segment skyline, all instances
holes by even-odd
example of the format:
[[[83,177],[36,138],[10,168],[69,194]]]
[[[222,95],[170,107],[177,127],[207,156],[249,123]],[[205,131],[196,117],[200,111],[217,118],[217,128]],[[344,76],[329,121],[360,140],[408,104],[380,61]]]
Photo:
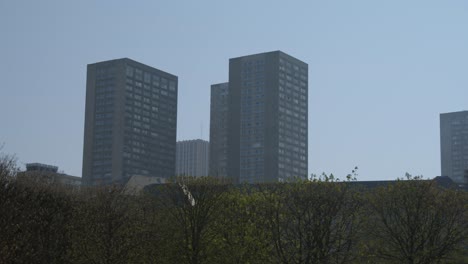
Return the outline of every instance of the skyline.
[[[396,179],[406,172],[431,178],[440,174],[439,114],[468,109],[466,102],[468,79],[466,72],[468,62],[467,3],[463,1],[440,2],[426,1],[379,3],[364,1],[325,3],[307,3],[284,5],[277,1],[222,3],[214,1],[199,3],[131,3],[117,2],[112,5],[87,1],[64,3],[57,1],[45,1],[38,3],[0,2],[0,26],[5,37],[0,46],[2,80],[0,143],[6,144],[3,151],[17,156],[21,164],[35,162],[55,165],[70,175],[81,175],[87,64],[126,57],[179,76],[179,90],[177,140],[209,138],[209,115],[210,85],[228,81],[229,58],[277,50],[281,50],[309,64],[309,174],[332,173],[341,178],[358,165],[359,171],[358,180]]]

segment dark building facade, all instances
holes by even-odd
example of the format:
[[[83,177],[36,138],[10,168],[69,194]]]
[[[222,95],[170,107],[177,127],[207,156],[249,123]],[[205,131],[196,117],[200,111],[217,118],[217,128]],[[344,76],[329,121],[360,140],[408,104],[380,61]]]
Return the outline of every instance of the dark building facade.
[[[19,172],[17,175],[17,180],[22,181],[33,183],[44,184],[61,185],[66,187],[79,188],[82,182],[82,178],[65,174],[65,173],[58,171],[58,167],[56,166],[39,163],[27,163],[26,166],[26,171]]]
[[[177,107],[178,77],[127,58],[90,64],[87,68],[86,101],[83,161],[83,184],[92,185],[123,184],[135,175],[166,178],[174,175],[175,171]]]
[[[441,175],[450,177],[456,184],[468,185],[468,111],[459,111],[461,112],[444,113],[440,115],[440,133],[441,155]]]
[[[186,140],[177,142],[176,156],[176,175],[193,176],[197,177],[204,176],[208,176],[209,158],[209,142],[204,140],[198,139],[193,140]]]
[[[234,181],[251,183],[262,182],[279,182],[286,181],[296,178],[307,179],[308,169],[308,65],[301,61],[280,51],[270,52],[230,59],[229,64],[229,87],[227,152],[228,158],[227,173]]]
[[[228,106],[228,100],[229,90],[228,83],[221,83],[219,84],[215,84],[211,86],[210,118],[210,150],[209,173],[210,176],[219,177],[227,177],[227,140]]]

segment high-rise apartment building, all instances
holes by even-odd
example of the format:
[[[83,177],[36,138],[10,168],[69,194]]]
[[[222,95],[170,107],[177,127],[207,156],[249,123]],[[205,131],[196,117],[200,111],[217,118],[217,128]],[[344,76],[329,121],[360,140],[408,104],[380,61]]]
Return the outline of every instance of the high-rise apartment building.
[[[210,143],[207,141],[199,139],[194,140],[186,140],[177,142],[176,156],[176,175],[193,176],[199,177],[200,176],[208,176],[209,159],[209,155]]]
[[[307,179],[308,169],[308,65],[301,61],[280,51],[270,52],[230,59],[229,64],[229,92],[228,145],[228,159],[227,174],[236,181],[249,183],[286,181],[296,178]]]
[[[175,171],[177,108],[178,77],[127,58],[90,64],[87,68],[86,101],[83,161],[83,180],[87,185],[125,184],[128,179],[135,175],[166,178],[174,175]]]
[[[219,177],[227,177],[227,140],[228,106],[228,97],[229,91],[228,83],[221,83],[219,84],[215,84],[211,86],[210,122],[210,150],[209,173],[210,176]]]
[[[445,113],[440,114],[440,133],[441,155],[441,176],[448,176],[455,182],[459,184],[468,185],[468,111],[463,111],[459,112]]]

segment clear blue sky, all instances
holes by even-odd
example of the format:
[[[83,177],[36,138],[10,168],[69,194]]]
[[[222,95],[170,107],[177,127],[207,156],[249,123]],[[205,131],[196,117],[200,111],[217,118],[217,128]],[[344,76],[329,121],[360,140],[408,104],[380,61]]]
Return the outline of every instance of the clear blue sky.
[[[209,114],[210,84],[228,81],[228,58],[275,50],[281,50],[309,64],[309,173],[331,172],[339,176],[345,175],[355,166],[359,166],[359,180],[393,179],[403,176],[405,172],[432,177],[440,175],[439,113],[468,109],[468,1],[454,0],[330,1],[141,1],[35,1],[5,0],[0,2],[0,90],[0,141],[6,145],[2,151],[15,154],[21,163],[38,162],[56,165],[68,174],[81,176],[85,94],[86,65],[99,61],[127,57],[179,76],[178,139],[209,138]],[[203,123],[203,136],[200,128]]]

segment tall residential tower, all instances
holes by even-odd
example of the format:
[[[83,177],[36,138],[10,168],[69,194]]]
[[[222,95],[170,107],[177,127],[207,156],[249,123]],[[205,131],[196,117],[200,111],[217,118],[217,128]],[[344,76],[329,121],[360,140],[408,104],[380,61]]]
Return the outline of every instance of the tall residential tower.
[[[308,169],[308,65],[301,61],[280,51],[275,51],[230,59],[229,64],[229,87],[227,151],[228,159],[227,173],[234,181],[251,183],[287,181],[294,178],[307,179]]]
[[[459,184],[468,185],[468,111],[463,111],[459,112],[445,113],[440,114],[440,133],[441,155],[441,176],[448,176],[455,182]]]
[[[85,184],[90,185],[125,184],[131,176],[137,175],[166,178],[174,175],[175,171],[177,108],[178,77],[173,75],[132,60],[126,58],[96,63],[88,65],[87,73],[85,119],[83,162],[83,180]]]
[[[219,177],[227,177],[227,136],[228,128],[227,130],[228,116],[228,99],[229,91],[228,83],[221,83],[219,84],[215,84],[211,86],[210,120],[210,151],[209,174],[210,176]]]

